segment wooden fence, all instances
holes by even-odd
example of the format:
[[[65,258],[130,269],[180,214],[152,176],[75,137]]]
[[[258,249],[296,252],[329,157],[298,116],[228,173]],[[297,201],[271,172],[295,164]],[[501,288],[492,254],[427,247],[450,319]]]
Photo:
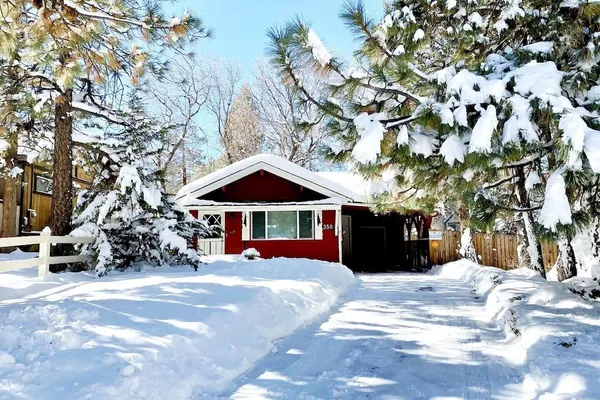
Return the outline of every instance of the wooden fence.
[[[39,236],[0,238],[0,248],[5,247],[10,247],[34,245],[39,245],[39,252],[38,257],[28,259],[14,260],[0,262],[0,272],[23,269],[38,266],[38,276],[42,277],[48,274],[50,265],[59,264],[83,262],[91,261],[89,257],[80,255],[68,256],[50,256],[50,250],[52,245],[57,244],[78,244],[93,243],[96,239],[92,237],[70,237],[52,236],[50,230],[46,227]]]
[[[518,242],[516,236],[508,235],[475,233],[473,235],[473,243],[481,265],[492,266],[506,270],[516,268],[518,264]],[[459,252],[462,233],[458,232],[447,231],[443,233],[441,241],[430,241],[429,250],[430,262],[435,265],[458,260],[460,257]],[[551,268],[556,262],[558,255],[558,246],[553,242],[542,242],[542,255],[546,269]]]

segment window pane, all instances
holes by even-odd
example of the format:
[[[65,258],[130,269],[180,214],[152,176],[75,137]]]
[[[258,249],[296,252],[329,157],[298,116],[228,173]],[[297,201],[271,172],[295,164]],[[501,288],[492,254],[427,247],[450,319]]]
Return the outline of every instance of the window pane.
[[[35,191],[42,193],[48,194],[52,194],[52,189],[53,189],[52,185],[53,181],[51,179],[40,176],[36,176],[35,179]]]
[[[295,239],[298,237],[297,232],[297,211],[278,211],[274,212],[268,212],[268,239],[279,238]]]
[[[252,239],[265,239],[265,212],[252,212]]]
[[[299,211],[299,237],[302,238],[309,238],[309,239],[313,238],[313,215],[312,211]]]
[[[210,230],[208,234],[203,239],[214,239],[223,237],[223,231],[222,218],[221,214],[205,214],[201,216],[202,220],[206,222]]]

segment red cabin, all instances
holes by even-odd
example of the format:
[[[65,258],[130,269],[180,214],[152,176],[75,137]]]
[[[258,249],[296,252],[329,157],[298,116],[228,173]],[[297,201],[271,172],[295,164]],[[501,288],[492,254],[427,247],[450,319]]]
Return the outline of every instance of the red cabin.
[[[423,260],[427,259],[427,228],[425,219],[419,214],[411,215],[390,214],[378,215],[371,211],[367,202],[366,184],[361,178],[346,172],[313,172],[277,156],[262,154],[238,162],[214,172],[183,187],[177,195],[178,201],[193,215],[221,228],[222,234],[198,240],[196,246],[206,254],[239,254],[247,248],[256,248],[263,258],[280,257],[307,258],[343,263],[356,270],[384,270],[423,267]]]

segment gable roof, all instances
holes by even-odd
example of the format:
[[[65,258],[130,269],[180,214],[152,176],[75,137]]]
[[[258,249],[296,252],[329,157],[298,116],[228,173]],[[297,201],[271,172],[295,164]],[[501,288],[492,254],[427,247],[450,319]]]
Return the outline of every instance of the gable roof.
[[[362,203],[366,200],[364,196],[326,177],[302,167],[281,157],[268,154],[259,154],[234,163],[196,180],[181,188],[176,196],[178,201],[202,196],[258,171],[263,170],[307,188],[331,198],[339,198],[348,202]]]

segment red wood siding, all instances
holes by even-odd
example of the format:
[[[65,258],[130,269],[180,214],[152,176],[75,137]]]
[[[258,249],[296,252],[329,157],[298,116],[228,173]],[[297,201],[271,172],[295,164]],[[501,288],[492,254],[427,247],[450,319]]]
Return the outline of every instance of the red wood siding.
[[[339,240],[333,229],[323,231],[323,240],[251,240],[247,242],[245,247],[242,238],[242,216],[241,212],[227,212],[225,219],[225,229],[226,233],[225,244],[225,254],[239,254],[246,248],[256,248],[261,254],[262,258],[284,257],[293,258],[307,258],[333,262],[339,262],[339,251],[338,253]],[[323,211],[323,224],[335,226],[335,211]]]
[[[202,196],[201,199],[210,200],[221,202],[283,202],[306,201],[319,200],[327,197],[270,173],[265,171],[259,171],[245,177],[226,186]]]

